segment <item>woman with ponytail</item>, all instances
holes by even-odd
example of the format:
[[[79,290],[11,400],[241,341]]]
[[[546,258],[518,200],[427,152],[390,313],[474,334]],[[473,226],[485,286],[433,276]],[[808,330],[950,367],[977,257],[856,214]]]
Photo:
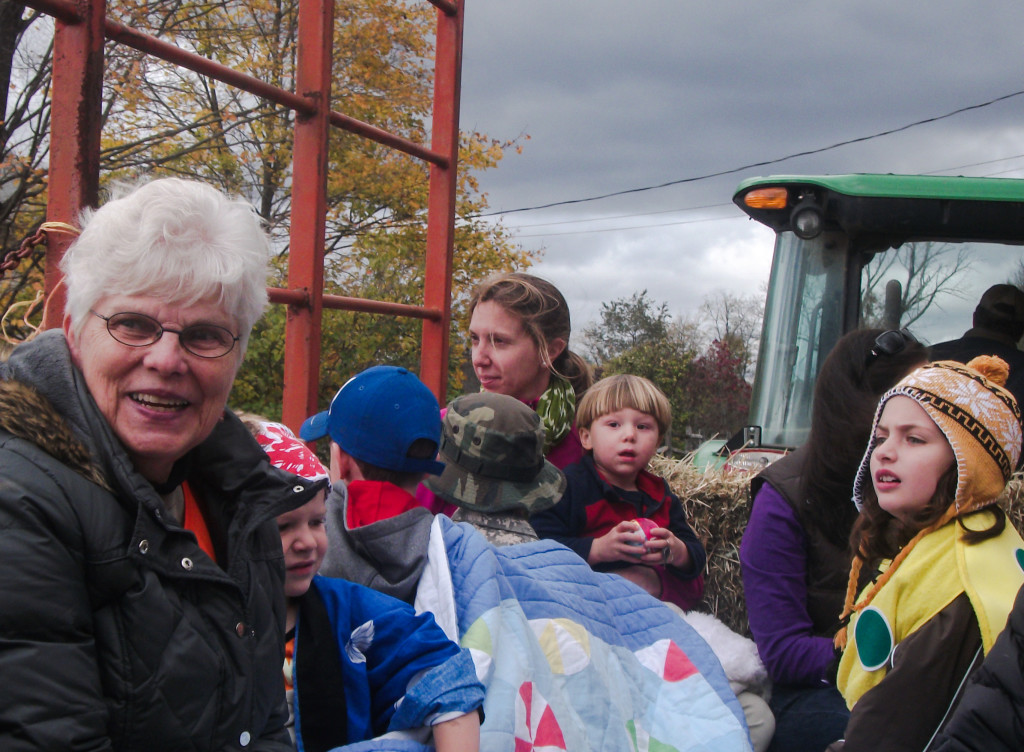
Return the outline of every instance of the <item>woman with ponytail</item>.
[[[568,305],[559,290],[550,282],[529,274],[516,272],[493,275],[480,282],[471,294],[469,327],[472,365],[482,391],[514,397],[537,412],[545,433],[544,456],[559,470],[583,457],[583,448],[576,431],[572,430],[577,402],[594,380],[587,362],[568,348],[571,327]],[[451,515],[457,509],[421,483],[415,496],[431,512]]]
[[[520,400],[539,413],[546,433],[545,456],[559,469],[582,458],[583,450],[576,432],[571,430],[577,402],[593,381],[589,366],[568,347],[571,327],[568,306],[560,291],[548,281],[526,273],[508,273],[490,277],[480,283],[472,293],[470,331],[473,368],[483,391],[504,394]]]

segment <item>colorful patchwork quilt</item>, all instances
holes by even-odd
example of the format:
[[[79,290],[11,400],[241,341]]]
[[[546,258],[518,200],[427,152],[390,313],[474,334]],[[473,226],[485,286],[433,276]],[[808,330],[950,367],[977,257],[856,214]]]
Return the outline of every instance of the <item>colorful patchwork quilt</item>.
[[[670,609],[621,577],[595,572],[572,551],[550,540],[496,548],[468,525],[438,515],[432,524],[428,564],[421,578],[415,604],[418,610],[431,610],[448,635],[472,652],[479,677],[487,689],[481,738],[483,752],[625,751],[646,752],[750,750],[750,744],[741,709],[716,657],[697,633]]]

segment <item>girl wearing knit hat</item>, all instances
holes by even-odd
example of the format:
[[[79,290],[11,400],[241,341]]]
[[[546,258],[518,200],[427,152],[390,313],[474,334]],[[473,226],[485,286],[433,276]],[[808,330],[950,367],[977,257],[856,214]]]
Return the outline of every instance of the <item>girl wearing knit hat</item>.
[[[853,497],[861,513],[851,538],[854,557],[843,616],[850,621],[836,637],[837,647],[844,648],[836,682],[852,711],[845,739],[832,745],[829,750],[924,750],[937,732],[971,672],[978,666],[1001,630],[1024,579],[1024,543],[996,503],[1019,459],[1022,435],[1020,410],[1012,395],[1004,388],[1009,369],[1002,359],[983,355],[964,365],[946,360],[916,369],[882,397],[875,416],[872,441],[860,466]],[[873,580],[857,598],[856,585],[862,569],[873,571]]]

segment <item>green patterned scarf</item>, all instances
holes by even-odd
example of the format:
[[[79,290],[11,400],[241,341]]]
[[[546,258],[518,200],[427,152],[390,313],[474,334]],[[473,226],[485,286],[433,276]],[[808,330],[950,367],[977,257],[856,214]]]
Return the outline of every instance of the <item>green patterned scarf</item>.
[[[569,433],[575,416],[576,400],[574,391],[569,381],[561,377],[552,375],[548,387],[540,397],[535,409],[541,419],[545,432],[544,454],[545,455]]]

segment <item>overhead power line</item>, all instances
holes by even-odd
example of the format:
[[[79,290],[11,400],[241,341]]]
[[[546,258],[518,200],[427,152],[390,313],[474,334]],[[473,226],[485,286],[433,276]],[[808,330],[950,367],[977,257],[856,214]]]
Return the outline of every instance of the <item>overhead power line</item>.
[[[634,212],[630,213],[528,224],[517,224],[513,228],[516,232],[517,239],[622,231],[628,231],[638,229],[655,229],[677,225],[736,219],[746,219],[746,215],[738,212],[731,216],[711,217],[693,220],[687,220],[626,226],[618,226],[559,232],[537,232],[523,235],[521,231],[547,227],[606,222],[621,219],[630,219],[667,214],[681,214],[686,212],[733,207],[731,202],[714,203],[647,212]],[[995,164],[1023,158],[1024,154],[1015,154],[1007,157],[959,165],[921,173],[930,175]],[[1024,171],[1024,167],[1016,167],[1005,170],[983,173],[983,177],[993,177],[1005,174]]]
[[[515,224],[515,229],[519,230],[562,225],[601,222],[627,218],[631,219],[640,217],[664,214],[675,214],[683,212],[720,208],[733,206],[731,202],[719,202],[719,203],[685,207],[678,207],[669,209],[645,212],[636,212],[614,215],[605,215],[569,220],[561,220],[529,224]]]
[[[644,192],[708,179],[775,164],[799,157],[814,155],[852,144],[861,143],[955,116],[970,111],[983,108],[1024,94],[1024,89],[980,103],[963,107],[945,114],[928,118],[876,133],[839,142],[827,146],[795,153],[774,159],[762,161],[702,175],[678,179],[658,184],[623,190],[582,198],[565,200],[527,207],[483,213],[475,216],[482,217],[511,214],[589,202],[619,196]]]
[[[584,230],[574,230],[562,232],[553,232],[526,234],[516,234],[516,240],[539,237],[545,237],[627,231],[642,229],[648,229],[652,230],[666,227],[745,218],[741,213],[737,212],[737,216],[730,216],[710,217],[654,224],[650,224],[604,228],[595,228]]]
[[[605,232],[624,231],[636,229],[652,229],[683,224],[746,218],[741,212],[732,216],[712,217],[695,220],[687,220],[639,225],[596,228],[574,231],[522,234],[521,230],[532,230],[538,228],[613,221],[619,219],[630,219],[667,214],[680,214],[686,212],[733,207],[731,201],[646,212],[636,212],[568,220],[560,220],[528,224],[518,224],[514,226],[517,238],[529,238]],[[958,165],[922,173],[930,175],[995,164],[1023,158],[1023,153],[995,159]],[[984,173],[983,177],[992,177],[1005,174],[1024,171],[1024,167],[1016,167],[1010,169]]]
[[[944,172],[948,172],[999,163],[1021,158],[1024,154],[1017,154],[1006,157],[950,167],[932,171],[922,174],[935,175]],[[1005,172],[1011,172],[1015,170],[1002,171]],[[990,174],[985,175],[990,177]]]

